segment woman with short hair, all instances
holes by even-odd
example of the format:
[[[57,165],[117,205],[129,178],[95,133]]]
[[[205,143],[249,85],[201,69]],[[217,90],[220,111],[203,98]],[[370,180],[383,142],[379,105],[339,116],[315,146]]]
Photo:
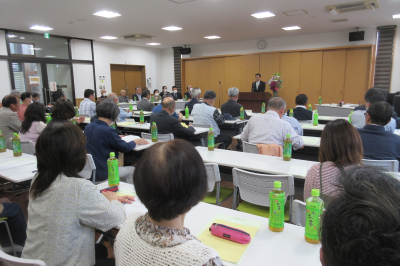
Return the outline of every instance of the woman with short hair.
[[[51,115],[52,119],[49,124],[56,123],[62,123],[69,122],[75,117],[76,113],[74,106],[72,102],[64,99],[58,99],[54,104]],[[85,120],[85,117],[82,116],[78,118],[77,117],[76,122],[79,124]]]
[[[141,202],[146,206],[148,214],[134,213],[128,217],[117,236],[115,247],[116,266],[138,265],[208,265],[222,265],[222,261],[216,251],[200,242],[195,236],[191,235],[189,229],[184,227],[185,215],[204,198],[207,192],[207,174],[202,158],[194,147],[188,141],[176,139],[172,141],[155,144],[144,153],[139,162],[134,174],[134,184],[136,192]],[[154,167],[154,162],[157,162],[157,167]]]
[[[45,114],[46,110],[44,104],[38,102],[34,102],[28,106],[25,113],[24,119],[21,126],[20,133],[20,141],[31,141],[35,144],[37,139],[42,131],[46,126],[46,118]]]
[[[154,101],[156,102],[161,101],[162,97],[161,97],[158,89],[154,89],[153,94],[154,92]]]
[[[130,202],[134,197],[118,197],[114,192],[105,192],[101,194],[94,184],[88,180],[82,179],[79,175],[86,163],[86,152],[85,148],[86,138],[80,128],[70,123],[55,123],[47,125],[39,137],[36,144],[36,152],[38,172],[32,181],[29,197],[28,214],[27,239],[22,255],[23,258],[43,260],[49,266],[66,266],[73,265],[92,266],[95,262],[95,228],[106,231],[123,223],[125,219],[125,209],[121,202]]]
[[[310,197],[312,189],[320,189],[322,194],[333,196],[337,194],[337,188],[335,185],[341,173],[348,167],[360,164],[363,157],[363,151],[362,142],[359,134],[355,128],[347,121],[343,119],[340,119],[329,122],[322,132],[319,153],[319,162],[311,167],[308,172],[305,180],[304,191],[304,200]]]

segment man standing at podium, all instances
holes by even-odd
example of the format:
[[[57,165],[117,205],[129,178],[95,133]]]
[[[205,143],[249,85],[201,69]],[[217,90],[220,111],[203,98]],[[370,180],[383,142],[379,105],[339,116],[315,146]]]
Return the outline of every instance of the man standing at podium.
[[[257,73],[255,76],[256,81],[252,83],[252,88],[251,92],[265,92],[265,86],[266,86],[265,82],[261,81],[261,74]]]

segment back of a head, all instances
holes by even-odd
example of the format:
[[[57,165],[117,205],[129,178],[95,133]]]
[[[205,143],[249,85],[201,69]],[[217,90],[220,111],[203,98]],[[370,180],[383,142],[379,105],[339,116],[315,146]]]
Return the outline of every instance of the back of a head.
[[[62,173],[69,177],[79,177],[78,173],[82,171],[86,163],[86,152],[85,147],[86,141],[86,137],[80,128],[72,123],[51,123],[44,128],[36,142],[36,152],[38,172],[31,188],[31,195],[34,197],[38,196],[49,187],[58,175]]]
[[[188,212],[191,208],[199,203],[204,197],[207,192],[207,175],[203,160],[193,145],[184,140],[176,139],[175,140],[156,144],[149,148],[142,156],[134,172],[134,185],[140,200],[147,208],[152,219],[159,221],[163,219],[170,220]],[[154,167],[154,162],[157,162],[157,167]]]
[[[34,103],[28,105],[24,115],[24,119],[22,123],[20,133],[24,133],[28,132],[32,124],[32,122],[37,121],[41,121],[46,124],[46,115],[45,117],[46,110],[44,104],[37,102],[32,102]]]
[[[308,101],[308,97],[304,94],[300,94],[296,97],[295,101],[296,105],[303,105],[303,106],[307,104]]]
[[[282,108],[286,108],[286,103],[284,99],[280,97],[274,97],[270,99],[268,103],[268,109],[270,110],[274,110],[278,111],[282,109]]]
[[[143,90],[142,95],[143,98],[145,98],[151,94],[150,90],[146,89],[147,90]]]
[[[192,98],[197,98],[201,93],[201,89],[197,87],[193,88],[192,89],[191,94]]]
[[[235,87],[231,87],[233,88],[229,88],[228,91],[228,96],[231,97],[236,97],[239,93],[239,89]]]
[[[176,104],[175,103],[174,99],[170,97],[165,97],[167,98],[163,98],[162,103],[162,108],[168,110],[174,109]]]
[[[7,96],[3,97],[2,102],[3,107],[9,108],[11,105],[12,104],[17,105],[19,100],[19,98],[14,95],[5,95]]]
[[[17,90],[12,90],[10,93],[10,95],[16,96],[16,97],[20,98],[21,93]]]
[[[356,164],[360,163],[363,157],[363,150],[361,138],[357,130],[347,121],[343,119],[338,119],[328,123],[323,130],[321,136],[320,148],[319,155],[319,161],[322,163],[328,161],[334,162],[336,164],[342,166]]]
[[[88,98],[92,95],[94,95],[94,90],[90,89],[86,89],[84,92],[84,98]]]
[[[172,94],[168,93],[164,93],[162,97],[162,99],[164,99],[168,97],[171,98],[173,98]]]
[[[28,98],[31,98],[32,94],[33,93],[27,92],[25,92],[21,94],[21,101],[23,101]]]
[[[215,92],[211,90],[208,90],[204,93],[203,98],[203,99],[208,100],[212,100],[216,99],[217,96]]]
[[[324,265],[333,266],[377,266],[400,265],[400,182],[384,171],[373,167],[358,167],[348,170],[346,175],[341,177],[339,185],[341,192],[329,205],[322,217],[321,230],[321,237]]]
[[[32,97],[35,98],[40,97],[40,93],[36,91],[35,91],[32,93]]]
[[[56,91],[52,93],[52,97],[54,102],[55,102],[59,99],[63,97],[64,97],[64,92],[62,91]]]
[[[119,115],[120,111],[118,106],[116,105],[112,99],[105,99],[107,100],[103,100],[96,108],[96,113],[99,118],[101,117],[104,118],[109,119],[112,121],[116,121],[116,120]]]
[[[52,112],[52,118],[58,118],[67,120],[72,118],[76,115],[75,110],[72,102],[68,101],[64,99],[58,99],[54,104]]]
[[[374,103],[370,105],[366,112],[370,115],[371,119],[371,123],[379,125],[384,126],[390,121],[393,113],[393,107],[388,103],[383,101],[379,101]]]
[[[372,87],[374,88],[371,88],[366,92],[364,97],[365,101],[371,104],[372,104],[379,101],[386,101],[387,99],[387,93],[383,90],[382,89],[377,87]]]

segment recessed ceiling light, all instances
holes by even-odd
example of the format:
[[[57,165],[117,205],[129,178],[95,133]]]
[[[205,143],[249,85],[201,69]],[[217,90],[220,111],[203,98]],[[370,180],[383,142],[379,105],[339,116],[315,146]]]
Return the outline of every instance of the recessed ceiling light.
[[[34,30],[47,31],[53,30],[54,29],[46,26],[42,26],[36,25],[34,27],[33,25],[30,29]]]
[[[203,38],[210,39],[218,39],[222,37],[219,36],[207,36]]]
[[[151,45],[156,46],[157,45],[161,45],[161,43],[146,43],[146,45]]]
[[[52,58],[57,57],[52,55],[47,55],[44,57]]]
[[[400,18],[400,14],[396,14],[391,17],[394,19]]]
[[[111,18],[121,16],[121,14],[118,14],[120,13],[104,10],[102,11],[100,11],[93,14],[94,15],[103,17],[107,18]]]
[[[25,39],[25,37],[20,37],[20,39]]]
[[[252,16],[256,18],[260,18],[273,17],[276,15],[270,12],[258,12],[260,13],[255,13],[250,16]]]
[[[8,34],[8,38],[15,38],[19,36],[17,36],[12,34]]]
[[[302,28],[298,26],[293,26],[289,27],[281,28],[287,31],[294,30],[298,30]]]
[[[110,40],[114,39],[118,39],[118,37],[112,36],[103,36],[99,38]]]
[[[162,28],[164,30],[173,31],[182,30],[182,28],[174,26],[170,26]]]
[[[42,50],[42,48],[28,48],[31,50]]]

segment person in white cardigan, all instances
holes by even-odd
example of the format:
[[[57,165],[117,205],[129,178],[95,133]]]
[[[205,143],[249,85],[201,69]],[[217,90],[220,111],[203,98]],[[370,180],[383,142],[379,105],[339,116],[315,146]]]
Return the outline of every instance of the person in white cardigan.
[[[23,258],[43,260],[49,266],[93,266],[95,262],[95,227],[105,232],[123,223],[125,219],[125,209],[121,202],[130,202],[135,199],[129,196],[119,197],[113,192],[100,193],[94,184],[79,177],[79,173],[83,170],[86,163],[86,153],[85,148],[86,138],[81,129],[72,123],[54,123],[48,125],[42,132],[36,142],[36,151],[38,172],[32,182],[29,197],[28,214],[27,237],[22,255]]]
[[[148,210],[147,214],[133,213],[127,218],[117,236],[114,251],[117,266],[146,265],[170,265],[193,266],[211,265],[218,266],[223,265],[218,253],[212,248],[201,243],[195,236],[191,235],[189,229],[184,227],[185,215],[202,200],[207,192],[207,176],[203,160],[193,145],[184,140],[176,139],[175,140],[154,145],[144,153],[134,172],[134,185],[138,197]],[[157,162],[157,167],[154,167],[154,162]]]

